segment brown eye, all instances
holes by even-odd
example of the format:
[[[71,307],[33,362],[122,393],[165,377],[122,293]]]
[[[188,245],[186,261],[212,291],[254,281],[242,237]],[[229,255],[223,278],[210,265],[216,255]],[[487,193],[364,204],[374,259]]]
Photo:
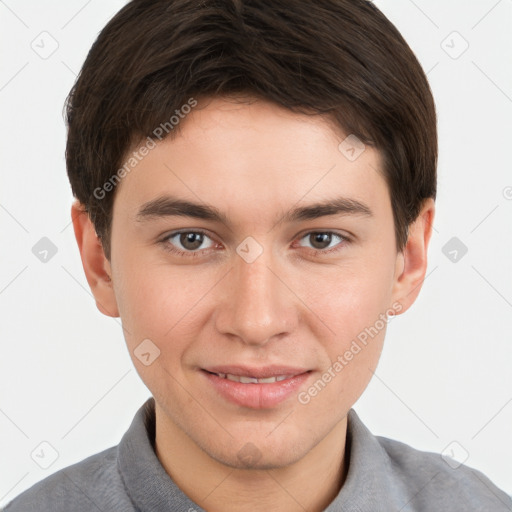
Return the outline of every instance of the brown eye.
[[[179,240],[182,245],[185,249],[193,251],[199,249],[202,244],[205,236],[201,233],[191,232],[186,233],[180,233]]]
[[[173,233],[165,237],[161,242],[166,250],[181,255],[187,255],[194,256],[203,254],[214,246],[214,241],[205,233],[201,231],[183,231]]]
[[[337,233],[333,232],[309,232],[300,239],[308,241],[310,245],[299,244],[304,247],[308,247],[314,251],[326,253],[340,249],[344,244],[349,242],[348,238]]]
[[[330,244],[333,236],[329,233],[311,233],[309,235],[313,248],[318,249],[323,249],[327,248]]]

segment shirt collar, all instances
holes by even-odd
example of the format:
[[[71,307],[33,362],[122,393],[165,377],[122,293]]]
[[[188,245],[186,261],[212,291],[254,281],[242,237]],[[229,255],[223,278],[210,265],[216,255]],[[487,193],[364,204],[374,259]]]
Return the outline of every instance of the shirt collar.
[[[128,494],[138,509],[145,512],[158,512],[169,509],[170,504],[174,506],[173,510],[187,511],[189,508],[199,512],[203,510],[183,493],[169,476],[158,459],[154,450],[155,430],[155,417],[154,398],[150,398],[138,410],[130,426],[118,446],[118,468]],[[326,508],[324,512],[356,512],[389,510],[389,502],[383,503],[382,496],[389,496],[390,478],[391,469],[389,459],[378,440],[363,424],[353,409],[348,412],[346,454],[349,458],[348,472],[344,484],[334,501]]]
[[[154,398],[149,398],[137,412],[128,430],[124,435],[118,446],[118,468],[127,492],[137,509],[146,512],[159,512],[172,509],[186,511],[190,508],[198,511],[203,511],[182,492],[166,472],[158,459],[154,450],[155,434],[155,407]],[[180,508],[175,507],[179,504]]]

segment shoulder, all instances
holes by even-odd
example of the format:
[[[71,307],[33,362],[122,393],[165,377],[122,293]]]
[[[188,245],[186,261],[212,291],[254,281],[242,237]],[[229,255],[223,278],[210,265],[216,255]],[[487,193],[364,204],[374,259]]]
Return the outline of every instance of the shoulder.
[[[512,511],[512,499],[504,492],[497,487],[483,474],[479,471],[463,464],[458,464],[455,460],[444,458],[441,454],[418,450],[401,442],[383,437],[375,436],[384,453],[395,481],[401,484],[404,495],[409,497],[410,501],[408,510],[463,510],[467,512],[490,510],[497,511]]]
[[[62,469],[45,478],[28,489],[15,498],[3,508],[1,512],[67,512],[71,510],[77,512],[96,510],[114,510],[122,512],[131,512],[135,510],[127,495],[121,478],[117,469],[117,445],[87,458],[77,463]]]

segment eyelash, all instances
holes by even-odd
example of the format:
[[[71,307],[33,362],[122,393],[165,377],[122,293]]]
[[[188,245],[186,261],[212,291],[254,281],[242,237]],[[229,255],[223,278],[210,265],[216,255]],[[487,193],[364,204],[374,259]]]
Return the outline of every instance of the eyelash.
[[[205,231],[198,229],[194,230],[182,230],[173,232],[165,236],[160,242],[166,251],[175,254],[179,256],[192,257],[192,258],[202,256],[204,255],[204,251],[208,251],[210,248],[202,250],[190,251],[185,251],[178,249],[168,242],[177,235],[185,233],[202,234],[209,238],[211,238]],[[350,238],[333,231],[319,231],[313,230],[306,233],[299,237],[299,241],[306,237],[313,234],[330,234],[341,239],[340,243],[329,249],[318,249],[306,248],[315,256],[320,256],[340,251],[343,247],[351,242]]]

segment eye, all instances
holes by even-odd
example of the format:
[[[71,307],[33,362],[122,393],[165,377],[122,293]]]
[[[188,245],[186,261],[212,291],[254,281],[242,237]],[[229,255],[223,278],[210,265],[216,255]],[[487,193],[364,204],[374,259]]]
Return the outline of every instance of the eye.
[[[201,231],[182,231],[173,233],[172,233],[164,238],[161,242],[168,251],[184,255],[189,255],[193,256],[200,251],[212,248],[214,244],[210,237]],[[210,240],[210,244],[205,246],[204,247],[205,240]]]
[[[307,239],[309,238],[311,244],[309,247],[315,251],[315,253],[328,253],[332,251],[340,250],[343,242],[347,243],[349,242],[348,238],[337,233],[326,231],[327,232],[313,231],[315,232],[310,232],[303,236],[300,240]],[[333,246],[331,244],[335,242]]]

